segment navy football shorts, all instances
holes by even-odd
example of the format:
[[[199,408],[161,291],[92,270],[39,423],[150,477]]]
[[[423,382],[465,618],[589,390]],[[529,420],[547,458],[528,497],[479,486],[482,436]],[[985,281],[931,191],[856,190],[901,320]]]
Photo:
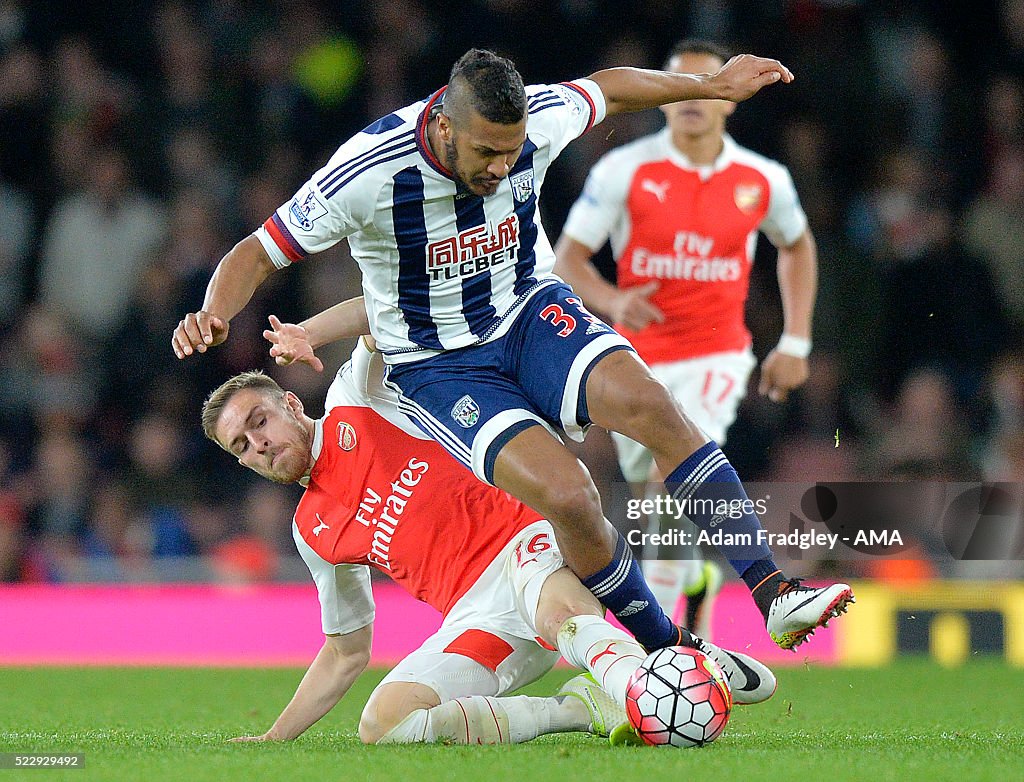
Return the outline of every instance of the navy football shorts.
[[[588,414],[585,389],[588,376],[596,363],[614,350],[634,350],[627,340],[586,310],[567,284],[546,285],[520,307],[508,332],[494,341],[447,352],[419,361],[388,366],[385,382],[400,394],[401,409],[480,479],[492,484],[494,463],[500,450],[519,432],[534,425],[543,425],[553,433],[558,429],[580,442],[591,422]]]

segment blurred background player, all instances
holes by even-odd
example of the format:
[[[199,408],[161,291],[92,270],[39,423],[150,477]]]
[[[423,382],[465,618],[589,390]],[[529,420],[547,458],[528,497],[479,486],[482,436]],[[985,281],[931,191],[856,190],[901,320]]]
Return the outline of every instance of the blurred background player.
[[[592,169],[583,193],[572,209],[556,247],[555,272],[571,285],[587,306],[613,322],[696,423],[713,440],[723,446],[756,362],[743,316],[758,230],[778,248],[778,278],[785,318],[783,336],[762,363],[759,391],[778,403],[807,379],[817,272],[816,246],[787,168],[737,145],[724,129],[737,104],[718,100],[694,100],[663,106],[667,128],[607,153]],[[704,638],[711,633],[711,605],[723,579],[716,563],[703,561],[698,545],[659,551],[647,547],[644,566],[651,590],[671,615],[682,592],[686,597],[685,625]],[[649,481],[658,481],[650,450],[626,436],[612,432],[620,467],[635,497],[644,497]],[[689,38],[674,46],[664,69],[680,73],[716,72],[730,56],[718,45]],[[590,259],[609,239],[617,265],[617,286],[604,280]],[[680,522],[651,516],[651,532]],[[683,528],[695,533],[697,529],[685,518]]]
[[[368,568],[374,567],[444,614],[442,627],[402,662],[374,690],[360,720],[360,737],[367,743],[400,743],[453,737],[460,743],[519,743],[549,732],[588,731],[604,735],[625,721],[625,691],[630,676],[647,654],[633,638],[604,621],[602,606],[565,566],[549,524],[505,492],[477,481],[434,442],[424,438],[398,408],[398,397],[382,385],[383,364],[362,340],[329,389],[324,418],[308,418],[299,399],[260,371],[238,374],[212,392],[203,407],[203,431],[244,466],[277,483],[299,482],[306,487],[293,521],[293,540],[317,584],[325,642],[287,707],[266,733],[251,740],[290,740],[299,735],[337,704],[369,661],[374,610]],[[738,703],[760,702],[774,694],[775,678],[767,668],[746,655],[736,655],[698,640],[694,643],[723,667]],[[501,697],[539,678],[552,667],[559,653],[595,677],[577,676],[555,698]],[[306,328],[272,320],[274,352],[280,363],[312,359]]]

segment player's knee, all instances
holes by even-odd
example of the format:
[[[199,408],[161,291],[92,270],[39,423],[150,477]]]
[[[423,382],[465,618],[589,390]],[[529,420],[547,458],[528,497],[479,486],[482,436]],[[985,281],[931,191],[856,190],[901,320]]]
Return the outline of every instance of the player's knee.
[[[363,744],[374,744],[400,721],[389,715],[381,714],[376,703],[372,698],[365,706],[360,717],[358,728],[359,738]]]
[[[423,685],[404,682],[391,682],[377,687],[368,700],[360,717],[358,729],[360,740],[365,744],[376,744],[411,714],[419,709],[429,709],[441,702],[433,690]]]
[[[603,514],[599,492],[586,469],[581,466],[579,472],[573,475],[565,475],[554,477],[544,488],[544,505],[549,515],[549,519],[556,528],[567,529],[583,532],[603,523]]]
[[[375,744],[388,731],[382,731],[374,722],[367,720],[365,713],[360,718],[358,729],[358,734],[361,742],[365,744]]]
[[[559,632],[565,623],[572,618],[582,616],[603,616],[604,608],[594,599],[588,600],[584,598],[577,600],[568,600],[557,606],[542,619],[538,621],[538,631],[542,639],[552,645],[556,645]]]
[[[570,618],[583,615],[604,616],[604,609],[593,595],[568,568],[563,568],[550,575],[545,582],[541,592],[536,613],[536,629],[543,640],[552,645],[556,645],[558,633],[564,623]]]

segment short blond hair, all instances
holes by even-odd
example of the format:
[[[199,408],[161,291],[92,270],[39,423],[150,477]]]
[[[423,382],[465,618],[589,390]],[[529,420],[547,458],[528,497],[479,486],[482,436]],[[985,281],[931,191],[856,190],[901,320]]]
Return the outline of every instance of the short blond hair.
[[[203,431],[206,437],[219,445],[223,446],[217,439],[215,435],[216,426],[224,408],[235,394],[245,389],[254,389],[271,396],[283,397],[285,392],[277,382],[260,370],[253,370],[238,374],[226,381],[210,393],[204,402],[201,415]]]

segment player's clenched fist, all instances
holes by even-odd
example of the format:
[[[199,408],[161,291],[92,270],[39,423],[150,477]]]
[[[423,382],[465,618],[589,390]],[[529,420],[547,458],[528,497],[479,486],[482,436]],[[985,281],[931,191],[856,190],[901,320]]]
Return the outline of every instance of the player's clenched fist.
[[[204,353],[207,348],[221,344],[227,338],[229,329],[229,322],[204,310],[194,313],[189,313],[179,323],[172,334],[172,347],[179,360],[189,356],[194,352]]]

